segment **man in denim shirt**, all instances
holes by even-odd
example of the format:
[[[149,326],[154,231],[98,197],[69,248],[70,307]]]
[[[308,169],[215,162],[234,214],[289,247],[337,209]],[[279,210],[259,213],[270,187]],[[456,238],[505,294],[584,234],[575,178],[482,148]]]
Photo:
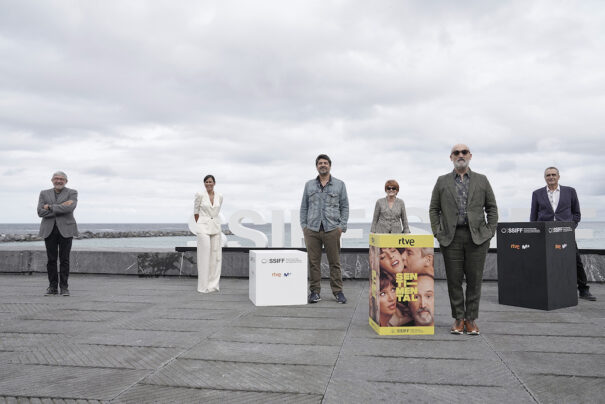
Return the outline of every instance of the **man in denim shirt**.
[[[340,236],[346,229],[349,213],[349,206],[345,183],[335,178],[330,175],[331,161],[327,155],[321,153],[316,159],[316,167],[319,175],[306,183],[302,199],[300,211],[300,223],[303,230],[308,255],[310,279],[310,294],[308,298],[308,303],[315,303],[321,300],[320,294],[322,244],[325,249],[330,268],[330,285],[337,302],[343,304],[347,301],[342,291],[342,277],[340,265]]]

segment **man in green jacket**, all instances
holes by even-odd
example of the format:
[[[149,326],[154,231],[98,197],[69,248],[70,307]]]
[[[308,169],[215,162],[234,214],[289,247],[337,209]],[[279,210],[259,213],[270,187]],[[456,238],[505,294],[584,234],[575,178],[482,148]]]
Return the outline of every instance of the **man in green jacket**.
[[[454,165],[454,171],[439,177],[433,189],[429,210],[432,232],[437,239],[444,259],[452,316],[455,320],[450,332],[454,334],[463,334],[465,329],[468,335],[479,335],[479,329],[475,321],[478,317],[483,271],[490,240],[494,235],[497,227],[498,213],[494,194],[486,176],[470,170],[469,165],[472,155],[467,145],[457,144],[451,148],[450,158]],[[466,277],[466,297],[463,292],[462,283]]]

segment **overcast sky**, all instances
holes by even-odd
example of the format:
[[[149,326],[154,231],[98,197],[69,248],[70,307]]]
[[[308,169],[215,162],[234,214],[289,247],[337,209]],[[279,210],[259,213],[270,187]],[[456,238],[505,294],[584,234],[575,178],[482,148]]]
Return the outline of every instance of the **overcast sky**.
[[[224,217],[244,208],[260,211],[270,220],[269,211],[299,209],[304,182],[317,174],[313,162],[318,153],[328,153],[333,161],[332,174],[346,182],[351,208],[365,210],[365,222],[370,220],[376,199],[384,195],[383,184],[388,178],[398,179],[406,206],[426,211],[436,177],[453,169],[448,154],[453,143],[467,143],[473,152],[472,169],[487,175],[497,196],[502,221],[511,218],[511,209],[521,209],[522,216],[528,214],[532,191],[544,184],[543,169],[553,164],[561,169],[561,184],[576,187],[586,220],[605,220],[605,140],[605,4],[601,1],[263,1],[0,1],[0,184],[0,222],[38,222],[35,208],[40,189],[51,188],[50,176],[57,169],[69,174],[69,186],[80,191],[76,218],[81,222],[185,222],[192,211],[194,194],[202,188],[202,177],[211,172],[217,179],[216,190],[224,194]]]

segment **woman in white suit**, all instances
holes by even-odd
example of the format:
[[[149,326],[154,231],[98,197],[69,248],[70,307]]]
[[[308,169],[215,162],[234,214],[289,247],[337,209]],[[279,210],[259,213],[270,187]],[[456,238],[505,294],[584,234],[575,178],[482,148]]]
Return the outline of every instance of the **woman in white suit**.
[[[219,283],[221,271],[222,258],[221,239],[221,222],[219,216],[220,209],[222,205],[223,198],[221,194],[214,191],[215,179],[213,175],[207,175],[204,179],[205,191],[195,194],[194,211],[194,216],[198,227],[197,240],[198,289],[198,292],[207,293],[219,290]]]

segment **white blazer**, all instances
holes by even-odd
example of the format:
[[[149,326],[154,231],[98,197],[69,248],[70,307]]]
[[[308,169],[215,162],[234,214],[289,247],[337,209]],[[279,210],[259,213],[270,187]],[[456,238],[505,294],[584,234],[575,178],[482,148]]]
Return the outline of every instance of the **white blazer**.
[[[205,190],[196,194],[194,204],[194,214],[198,214],[199,216],[197,223],[197,227],[200,232],[211,235],[221,233],[221,220],[219,216],[220,209],[222,205],[223,198],[222,194],[215,192],[213,205],[208,194]]]

